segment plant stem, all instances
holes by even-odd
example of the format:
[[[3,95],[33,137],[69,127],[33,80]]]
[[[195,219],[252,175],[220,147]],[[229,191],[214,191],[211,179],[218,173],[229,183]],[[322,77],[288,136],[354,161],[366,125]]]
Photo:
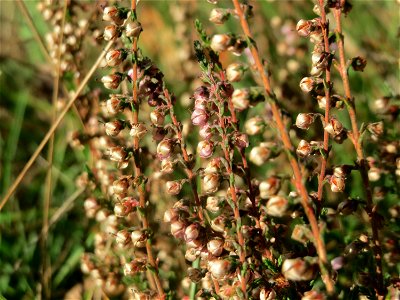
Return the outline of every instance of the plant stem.
[[[319,213],[321,206],[324,180],[326,171],[326,167],[328,158],[329,144],[329,133],[324,129],[324,139],[323,143],[324,155],[321,156],[321,166],[320,175],[318,181],[318,187],[317,198],[318,202],[317,204]],[[330,95],[331,91],[331,78],[330,63],[329,61],[325,71],[325,82],[326,80],[325,89],[325,95],[326,101],[325,112],[325,116],[324,118],[325,124],[328,124],[330,119],[330,107],[331,99]],[[329,24],[327,20],[324,5],[324,0],[319,0],[321,15],[322,20],[321,25],[323,36],[325,53],[329,55],[330,52],[329,47]]]
[[[341,19],[341,9],[334,9],[333,12],[335,17],[337,28],[336,27],[338,49],[340,62],[340,75],[342,79],[346,98],[349,105],[346,105],[351,122],[352,130],[352,141],[357,154],[357,159],[366,197],[366,205],[365,209],[369,217],[372,229],[373,249],[376,266],[375,270],[377,278],[376,279],[376,286],[375,290],[377,294],[378,299],[384,299],[387,292],[384,286],[382,262],[382,250],[379,237],[379,229],[378,231],[379,224],[378,217],[376,213],[376,205],[374,205],[372,191],[368,176],[368,164],[364,156],[360,135],[357,123],[357,119],[355,105],[351,92],[345,59],[344,44],[344,39],[342,34]]]
[[[133,73],[132,77],[133,87],[133,109],[132,116],[133,124],[138,124],[139,118],[139,105],[138,92],[137,79],[138,65],[137,67],[138,38],[134,38],[132,46],[132,52],[135,59],[133,65]],[[152,272],[153,277],[156,284],[158,294],[161,300],[165,298],[165,296],[159,275],[158,266],[155,259],[153,255],[152,242],[150,237],[146,243],[146,248],[147,256],[149,263],[152,267],[154,272]],[[142,226],[145,231],[151,230],[147,214],[146,199],[146,195],[145,184],[141,184],[137,187],[139,195],[139,205],[142,211],[141,218],[142,222]],[[135,158],[134,163],[135,175],[137,179],[143,175],[142,169],[139,158],[139,162]],[[137,154],[136,158],[139,157],[140,153],[139,138],[134,136],[133,144],[134,150]],[[136,16],[136,0],[132,0],[131,5],[132,13]]]
[[[284,146],[288,153],[288,158],[293,171],[296,187],[301,197],[301,202],[311,227],[314,239],[314,243],[318,254],[321,276],[329,294],[335,294],[334,284],[329,271],[325,245],[320,231],[315,213],[310,204],[308,193],[303,182],[303,177],[298,162],[294,156],[294,148],[291,142],[283,121],[280,110],[277,105],[274,93],[272,91],[269,79],[265,71],[256,47],[252,42],[248,44],[255,63],[255,66],[262,79],[265,91],[267,95],[272,101],[270,102],[272,113]],[[238,0],[232,0],[242,28],[246,36],[251,39],[252,35],[247,21],[242,8]]]

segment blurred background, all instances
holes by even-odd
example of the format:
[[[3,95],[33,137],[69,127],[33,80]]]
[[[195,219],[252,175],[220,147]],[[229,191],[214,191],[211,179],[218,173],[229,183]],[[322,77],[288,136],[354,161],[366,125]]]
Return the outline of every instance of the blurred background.
[[[52,299],[62,299],[74,288],[81,287],[85,279],[79,267],[82,254],[93,247],[93,224],[85,215],[83,206],[84,192],[76,182],[91,160],[89,148],[78,148],[71,146],[71,134],[82,129],[82,122],[93,108],[83,96],[57,129],[53,143],[52,182],[49,186],[46,176],[49,166],[49,150],[47,146],[24,178],[13,196],[0,213],[0,294],[7,299],[41,299],[44,282],[50,287]],[[74,11],[67,11],[66,23],[76,24],[64,31],[65,39],[69,39],[70,54],[62,68],[57,101],[52,101],[54,90],[54,68],[49,57],[52,53],[51,33],[60,29],[52,23],[54,12],[43,9],[45,1],[24,1],[34,26],[29,25],[29,19],[16,1],[0,1],[0,195],[3,197],[50,127],[55,106],[58,113],[65,104],[68,94],[77,87],[106,44],[101,38],[105,22],[101,21],[102,8],[110,3],[106,1],[76,1]],[[400,21],[398,1],[352,1],[353,9],[343,22],[346,52],[348,57],[362,56],[368,60],[364,72],[350,71],[351,88],[356,100],[359,122],[375,122],[385,119],[392,139],[397,139],[399,126],[397,117],[377,115],[376,99],[399,95],[399,29]],[[140,1],[138,15],[144,29],[140,42],[143,53],[154,61],[164,73],[167,84],[177,97],[178,114],[187,117],[192,104],[189,98],[195,87],[199,86],[200,69],[193,55],[192,42],[198,38],[194,25],[195,18],[201,20],[208,34],[227,32],[241,33],[234,18],[218,28],[207,20],[213,5],[202,1]],[[298,20],[315,18],[312,1],[288,1],[254,1],[252,29],[262,55],[270,65],[274,89],[289,114],[315,110],[316,102],[300,91],[298,83],[310,70],[312,45],[297,35],[295,27]],[[99,82],[99,78],[108,71],[101,67],[86,86],[86,91],[97,91],[98,100],[106,100],[107,94]],[[335,163],[351,163],[355,160],[349,142],[336,146]],[[47,214],[45,200],[48,193],[52,195],[48,210],[49,228],[44,230],[43,216]],[[355,178],[350,194],[361,194],[359,178]],[[238,59],[224,54],[221,58],[224,66]],[[348,126],[347,112],[339,110],[338,115],[343,123]],[[396,200],[396,191],[387,196],[390,204]],[[378,153],[375,146],[366,145],[370,154]],[[395,186],[393,179],[384,179],[383,185]],[[62,12],[63,2],[51,4]],[[249,78],[236,85],[245,86],[253,80]],[[231,7],[230,1],[221,1],[221,7]],[[308,135],[320,135],[317,129]],[[120,5],[130,5],[121,0]],[[342,87],[338,84],[339,93]]]

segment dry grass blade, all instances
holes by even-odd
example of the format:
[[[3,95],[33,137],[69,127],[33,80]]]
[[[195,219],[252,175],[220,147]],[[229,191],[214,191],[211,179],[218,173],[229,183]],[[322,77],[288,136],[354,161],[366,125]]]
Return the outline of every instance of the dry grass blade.
[[[52,135],[59,125],[82,91],[94,73],[97,69],[104,57],[106,53],[111,47],[114,42],[110,41],[100,55],[78,88],[73,96],[69,101],[60,114],[45,136],[40,144],[16,179],[13,184],[8,190],[5,196],[2,200],[0,204],[0,212],[4,206],[15,191],[18,186],[21,182],[27,172],[33,164],[47,143],[50,139]]]

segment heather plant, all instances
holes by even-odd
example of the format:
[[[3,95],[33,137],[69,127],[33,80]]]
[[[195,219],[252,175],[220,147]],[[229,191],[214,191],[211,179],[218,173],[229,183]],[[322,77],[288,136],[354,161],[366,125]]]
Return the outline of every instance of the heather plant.
[[[396,70],[379,55],[379,47],[363,37],[361,10],[375,8],[376,4],[352,4],[346,0],[265,3],[235,0],[204,3],[145,3],[134,1],[40,2],[37,8],[52,28],[44,43],[23,2],[18,2],[52,70],[53,84],[51,127],[0,203],[0,210],[4,207],[43,149],[49,142],[41,228],[29,251],[40,251],[39,273],[29,280],[38,286],[25,292],[17,279],[8,274],[0,277],[0,292],[9,297],[88,299],[396,299],[399,295],[399,273],[398,182],[400,167],[398,123],[399,95]],[[76,156],[71,172],[76,192],[52,212],[53,201],[61,196],[52,166],[57,167],[57,129],[71,107],[76,115],[65,142]],[[70,224],[60,216],[69,213],[73,204],[76,217],[72,233],[80,248],[66,259],[52,250],[51,241],[57,241],[50,228],[54,223]],[[1,214],[6,245],[12,245],[7,225],[16,223],[24,233],[24,224],[18,214],[15,220],[7,214],[24,210],[10,203],[10,208]],[[398,57],[398,51],[386,44],[387,60]],[[101,52],[92,66],[86,65],[94,48]],[[365,77],[373,88],[359,88]],[[365,49],[354,46],[354,40],[362,42]],[[96,69],[100,69],[95,80],[89,81]],[[16,266],[5,264],[7,272]],[[171,17],[164,16],[167,7]]]

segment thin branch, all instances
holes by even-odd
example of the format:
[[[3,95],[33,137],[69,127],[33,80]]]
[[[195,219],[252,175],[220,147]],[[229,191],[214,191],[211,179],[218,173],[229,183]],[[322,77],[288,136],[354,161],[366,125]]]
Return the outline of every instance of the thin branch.
[[[344,48],[344,39],[342,34],[341,19],[341,8],[333,10],[337,26],[336,31],[337,41],[339,53],[340,65],[340,74],[343,82],[344,90],[347,102],[347,108],[351,122],[352,128],[352,132],[351,139],[356,150],[358,163],[366,197],[366,205],[365,209],[369,217],[371,225],[372,231],[373,249],[376,266],[375,270],[377,278],[376,279],[376,291],[378,299],[384,299],[387,292],[384,283],[382,261],[382,254],[383,256],[379,235],[379,223],[378,216],[376,212],[376,207],[373,202],[373,198],[372,191],[368,176],[368,164],[364,156],[360,134],[357,123],[357,119],[354,100],[352,96],[349,81],[346,64]]]
[[[311,227],[314,239],[314,243],[318,254],[321,276],[325,284],[329,294],[334,294],[334,284],[330,275],[326,251],[325,245],[320,231],[315,213],[310,204],[308,193],[303,182],[303,178],[299,164],[294,155],[294,148],[291,142],[287,131],[283,122],[281,112],[276,102],[275,96],[271,88],[270,82],[260,58],[258,51],[252,40],[249,44],[250,50],[255,63],[255,66],[262,79],[266,94],[270,98],[270,102],[272,113],[284,146],[288,154],[288,158],[292,168],[297,189],[301,197],[301,202]],[[235,7],[236,12],[239,17],[241,26],[246,36],[250,39],[252,39],[252,35],[245,15],[241,6],[238,0],[232,0]]]
[[[137,60],[138,46],[138,37],[133,39],[132,52],[135,57],[133,65],[132,86],[133,84],[133,108],[132,114],[133,124],[138,124],[139,118],[139,109],[138,88],[137,84],[138,70]],[[158,295],[162,300],[165,296],[165,295],[159,275],[158,266],[156,261],[153,255],[152,243],[150,237],[146,242],[146,249],[148,260],[154,271],[152,274],[156,284]],[[138,187],[139,197],[139,205],[142,210],[141,217],[143,229],[147,232],[150,228],[149,221],[147,216],[145,183],[141,183]],[[143,174],[140,160],[134,159],[135,171],[135,175],[137,179]],[[135,153],[140,156],[140,151],[139,138],[134,136],[133,144]],[[131,9],[133,14],[136,15],[136,0],[131,0]]]

